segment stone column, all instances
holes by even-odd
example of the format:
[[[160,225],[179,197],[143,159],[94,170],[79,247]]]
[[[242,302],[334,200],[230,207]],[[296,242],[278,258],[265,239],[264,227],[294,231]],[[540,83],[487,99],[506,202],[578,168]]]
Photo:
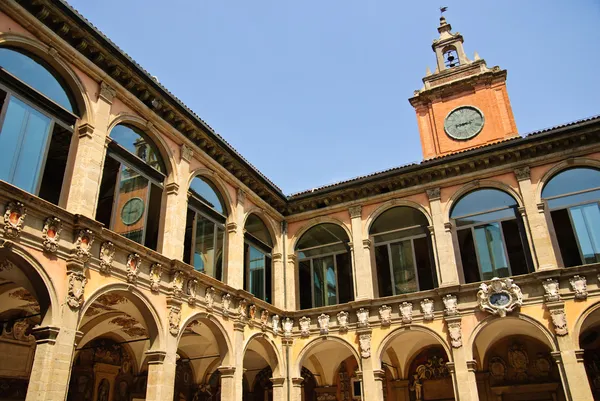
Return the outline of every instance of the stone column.
[[[548,225],[549,216],[546,216],[543,203],[538,205],[535,199],[535,190],[532,185],[530,178],[530,167],[524,167],[515,170],[515,175],[517,178],[521,195],[523,200],[526,218],[524,218],[524,222],[527,226],[530,234],[529,239],[536,270],[553,269],[553,268],[562,267],[562,261],[559,255],[557,255],[558,247],[553,245]]]
[[[232,342],[233,342],[232,347],[233,362],[235,366],[230,367],[231,378],[228,383],[232,387],[228,396],[232,398],[224,398],[222,395],[222,401],[242,401],[243,395],[243,378],[244,368],[243,364],[244,356],[244,333],[245,323],[239,320],[234,322],[234,326]],[[222,383],[222,389],[223,387],[223,381]]]
[[[106,151],[106,139],[109,135],[108,128],[112,103],[116,91],[105,83],[101,81],[98,99],[93,110],[95,127],[88,123],[81,124],[76,128],[69,151],[70,153],[61,192],[59,204],[72,213],[81,214],[94,220],[97,204],[100,184]]]
[[[287,309],[285,304],[285,300],[284,293],[287,289],[285,288],[288,277],[286,271],[286,280],[284,280],[284,274],[283,270],[284,268],[282,254],[280,253],[272,254],[272,303],[274,306],[283,310]]]
[[[290,401],[303,401],[302,392],[302,383],[304,379],[302,377],[298,378],[292,378],[291,394]]]
[[[236,399],[235,396],[235,367],[218,367],[219,371],[221,374],[221,401],[233,401]]]
[[[358,376],[362,383],[362,391],[363,399],[365,400],[384,401],[383,390],[383,380],[385,380],[385,374],[383,370],[374,370],[369,367],[368,369],[365,369],[366,363],[363,367],[363,371],[358,373]]]
[[[284,400],[286,399],[285,394],[285,388],[284,386],[285,382],[285,378],[283,377],[274,377],[270,379],[273,384],[273,400]]]
[[[455,399],[462,401],[475,401],[479,400],[478,393],[476,375],[476,362],[472,360],[467,360],[467,350],[463,347],[462,332],[462,320],[460,315],[453,311],[447,309],[446,313],[451,315],[444,318],[449,336],[451,341],[453,361],[446,364],[452,376],[454,388]]]
[[[146,396],[146,401],[153,401],[172,400],[174,396],[174,389],[176,369],[177,353],[176,337],[167,339],[167,351],[147,351],[146,354],[148,362],[148,378]]]
[[[244,289],[244,230],[243,223],[245,215],[245,193],[240,189],[237,190],[237,203],[227,224],[227,252],[226,279],[227,284],[235,288]]]
[[[441,206],[441,201],[440,188],[428,189],[427,193],[429,200],[435,241],[434,243],[437,249],[436,253],[439,261],[438,272],[438,280],[440,287],[455,285],[459,283],[458,276],[459,278],[458,266],[456,262],[456,255],[452,235],[449,224],[445,224],[443,212]]]
[[[370,257],[365,251],[363,241],[369,238],[363,238],[362,219],[362,207],[359,205],[350,207],[349,210],[351,221],[352,236],[351,241],[353,253],[353,263],[354,268],[353,275],[355,294],[355,300],[370,299],[374,298],[373,283],[373,272],[371,268]]]
[[[404,380],[400,379],[392,382],[393,386],[394,396],[395,394],[395,400],[400,401],[410,401],[409,388],[410,383],[409,380]]]
[[[287,254],[287,271],[286,275],[287,277],[287,282],[285,283],[287,291],[287,310],[299,310],[300,308],[299,289],[298,276],[297,257],[295,253]]]
[[[190,163],[193,158],[193,150],[183,143],[180,148],[180,156],[179,161],[176,165],[178,170],[177,175],[179,182],[171,182],[165,185],[165,200],[161,208],[164,218],[161,223],[158,248],[164,256],[171,258],[181,260],[184,252],[185,225],[187,214],[187,196],[189,188],[188,186],[190,170]]]

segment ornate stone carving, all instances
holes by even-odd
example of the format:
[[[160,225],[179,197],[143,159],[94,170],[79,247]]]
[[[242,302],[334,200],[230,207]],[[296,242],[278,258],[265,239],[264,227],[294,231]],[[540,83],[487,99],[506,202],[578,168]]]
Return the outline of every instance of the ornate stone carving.
[[[264,308],[261,312],[261,318],[260,316],[262,330],[265,331],[267,327],[269,315],[269,312],[265,309]]]
[[[126,267],[127,271],[127,276],[128,282],[135,284],[137,280],[139,273],[139,269],[141,262],[141,257],[137,253],[133,253],[128,255]]]
[[[335,394],[329,393],[319,393],[317,396],[317,401],[336,401],[337,399]]]
[[[248,317],[247,310],[248,303],[247,300],[243,299],[240,299],[238,306],[238,310],[240,317],[244,319]]]
[[[348,316],[349,316],[348,312],[342,311],[337,314],[336,318],[340,333],[344,333],[348,331]]]
[[[68,285],[67,304],[73,309],[79,309],[83,303],[84,299],[84,290],[87,283],[87,279],[82,272],[74,272],[72,271],[67,273],[68,275]]]
[[[184,271],[176,270],[173,274],[171,282],[171,288],[173,296],[177,297],[181,296],[183,292],[183,288],[185,280],[185,275]]]
[[[355,206],[351,206],[348,210],[351,218],[360,218],[362,214],[362,207],[359,205]]]
[[[159,263],[153,263],[150,269],[150,285],[151,291],[155,292],[159,292],[160,288],[160,283],[162,276],[162,265]]]
[[[16,268],[16,267],[12,262],[7,259],[3,259],[5,260],[0,261],[0,272],[9,271],[10,271]]]
[[[521,344],[515,343],[509,348],[508,355],[508,360],[509,364],[512,369],[514,374],[517,381],[524,381],[528,380],[527,369],[529,365],[529,360],[528,355],[525,349]]]
[[[256,305],[250,305],[249,308],[249,318],[250,320],[254,320],[256,315]]]
[[[530,177],[530,167],[526,166],[524,167],[515,169],[514,171],[515,175],[519,181],[527,179],[531,178]]]
[[[567,322],[566,315],[564,308],[560,307],[561,308],[554,308],[550,309],[551,318],[554,326],[555,333],[559,336],[564,336],[568,334]]]
[[[360,308],[356,313],[357,314],[358,322],[357,324],[359,328],[364,328],[369,327],[369,321],[368,323],[369,317],[369,312],[368,310],[364,308]]]
[[[246,197],[246,195],[244,191],[240,188],[238,188],[237,193],[237,204],[239,205],[243,205],[245,201]]]
[[[542,284],[545,291],[545,300],[550,302],[555,301],[560,301],[559,287],[559,283],[557,279],[547,278]]]
[[[461,320],[459,319],[447,321],[447,325],[448,331],[450,337],[452,348],[458,348],[462,347],[462,341]]]
[[[279,329],[280,329],[279,325],[280,323],[280,319],[278,315],[274,315],[271,320],[273,333],[276,335],[279,333]]]
[[[215,292],[216,292],[214,288],[215,287],[209,287],[206,289],[205,296],[206,308],[208,309],[212,309],[214,304]]]
[[[229,311],[231,303],[231,295],[227,293],[226,293],[222,295],[222,311],[223,315],[227,317],[229,315]]]
[[[477,295],[478,304],[481,310],[503,317],[508,313],[521,306],[523,302],[521,290],[514,282],[511,278],[507,278],[501,279],[496,277],[491,280],[489,285],[485,283],[481,283]]]
[[[318,323],[321,335],[327,335],[329,332],[330,316],[325,314],[321,314],[318,318]]]
[[[108,241],[101,244],[99,258],[100,262],[100,266],[99,268],[102,273],[106,274],[110,274],[113,266],[112,266],[116,249],[113,243]]]
[[[116,91],[104,81],[102,81],[100,86],[100,90],[99,97],[103,99],[108,103],[112,103],[113,100],[116,94]]]
[[[443,301],[445,308],[444,312],[446,316],[454,316],[458,314],[458,305],[457,298],[455,295],[447,294],[447,295],[443,297]]]
[[[199,282],[197,279],[193,278],[188,281],[187,289],[188,295],[188,301],[189,305],[194,306],[196,303],[198,299],[199,287]]]
[[[308,337],[310,334],[310,318],[306,316],[299,319],[299,325],[302,338],[303,337]]]
[[[86,262],[90,259],[91,255],[91,251],[92,245],[94,241],[94,235],[92,231],[88,229],[80,229],[77,233],[75,242],[76,250],[76,255],[81,261]]]
[[[370,357],[371,355],[371,333],[364,333],[359,335],[359,342],[361,354],[361,357],[366,359]]]
[[[428,198],[430,201],[440,199],[441,195],[440,192],[441,192],[439,187],[437,188],[428,189],[427,192],[426,190]]]
[[[379,315],[382,327],[387,327],[391,325],[392,309],[390,306],[384,305],[379,308]]]
[[[171,306],[169,312],[169,331],[171,335],[176,336],[179,334],[179,327],[181,319],[181,310],[179,307],[175,306]]]
[[[55,217],[48,217],[45,221],[42,231],[43,247],[45,251],[51,253],[55,253],[58,249],[59,241],[62,230],[62,224],[61,220]]]
[[[27,214],[27,210],[25,206],[20,202],[14,201],[9,201],[5,207],[4,222],[4,236],[8,238],[17,238],[20,234]]]
[[[283,322],[283,329],[285,337],[291,337],[293,328],[293,320],[289,318],[286,318]]]
[[[182,144],[180,148],[180,152],[181,158],[189,163],[193,158],[193,152],[192,148],[185,144]]]
[[[420,302],[421,307],[421,310],[423,314],[423,319],[426,321],[430,321],[434,319],[434,301],[429,299],[425,299]]]
[[[499,381],[503,381],[506,376],[506,364],[502,358],[495,356],[490,359],[489,368],[490,373],[493,378]]]
[[[587,284],[585,276],[576,275],[569,280],[572,289],[575,293],[575,299],[582,300],[586,300],[588,295],[587,288]]]
[[[403,323],[408,324],[412,322],[413,304],[408,302],[403,302],[400,306],[400,311]]]

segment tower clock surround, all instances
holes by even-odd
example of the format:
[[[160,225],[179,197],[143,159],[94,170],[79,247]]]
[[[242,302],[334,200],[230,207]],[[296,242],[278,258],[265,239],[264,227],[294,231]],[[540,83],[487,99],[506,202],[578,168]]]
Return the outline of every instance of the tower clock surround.
[[[468,140],[478,135],[485,125],[485,118],[483,112],[475,106],[468,105],[466,106],[459,106],[450,111],[444,120],[444,129],[447,135],[452,138],[458,140]]]

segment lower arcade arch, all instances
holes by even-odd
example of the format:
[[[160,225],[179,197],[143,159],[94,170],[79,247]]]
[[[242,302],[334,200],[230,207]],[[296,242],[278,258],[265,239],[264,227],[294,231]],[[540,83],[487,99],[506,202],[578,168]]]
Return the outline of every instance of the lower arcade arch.
[[[584,312],[576,328],[575,335],[579,334],[575,341],[578,341],[579,347],[583,352],[583,361],[588,380],[589,386],[595,400],[600,400],[600,303],[597,303]]]
[[[245,401],[272,401],[277,398],[273,391],[273,383],[271,379],[280,378],[285,374],[281,370],[280,356],[274,344],[264,334],[257,334],[249,338],[246,344],[243,355],[243,366],[244,370],[243,379],[243,395],[242,399]]]

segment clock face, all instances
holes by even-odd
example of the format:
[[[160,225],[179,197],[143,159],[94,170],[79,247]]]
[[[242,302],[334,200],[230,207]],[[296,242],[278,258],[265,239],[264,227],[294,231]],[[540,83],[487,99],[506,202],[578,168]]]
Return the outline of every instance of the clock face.
[[[137,197],[129,200],[125,203],[121,211],[121,218],[122,222],[126,225],[132,225],[139,221],[143,215],[145,206],[144,202],[141,198]]]
[[[446,118],[444,124],[445,132],[452,138],[460,140],[466,140],[475,137],[482,129],[484,125],[484,117],[482,112],[478,109],[472,106],[462,106],[451,111]]]

